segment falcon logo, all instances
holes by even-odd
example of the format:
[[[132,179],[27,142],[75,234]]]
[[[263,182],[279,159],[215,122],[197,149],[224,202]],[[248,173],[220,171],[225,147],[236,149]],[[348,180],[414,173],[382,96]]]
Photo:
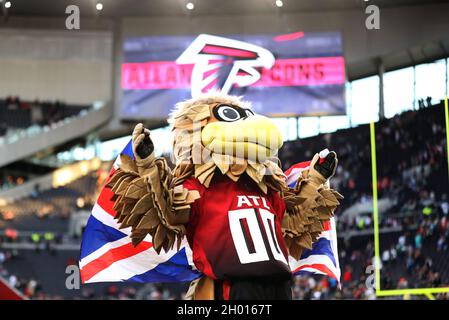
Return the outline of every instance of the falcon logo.
[[[211,35],[203,34],[197,37],[184,52],[180,55],[176,61],[179,64],[194,64],[191,77],[191,93],[193,98],[210,90],[218,90],[228,94],[234,86],[245,87],[257,82],[261,76],[258,68],[262,68],[271,69],[275,61],[273,54],[269,51],[261,47],[241,41]]]

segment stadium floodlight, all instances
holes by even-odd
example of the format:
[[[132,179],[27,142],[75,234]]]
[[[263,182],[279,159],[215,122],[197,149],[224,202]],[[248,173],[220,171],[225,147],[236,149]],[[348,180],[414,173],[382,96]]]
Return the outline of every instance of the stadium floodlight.
[[[276,6],[280,8],[281,7],[283,6],[283,1],[281,0],[276,0],[275,2]]]
[[[186,4],[186,8],[189,10],[193,10],[194,8],[194,4],[191,2],[190,2]]]
[[[382,290],[380,286],[380,245],[379,222],[378,200],[377,185],[377,170],[376,149],[376,145],[375,122],[370,122],[370,140],[371,150],[372,172],[373,207],[374,238],[374,252],[375,280],[375,293],[377,297],[388,296],[411,295],[424,295],[431,300],[435,300],[433,294],[444,293],[449,293],[449,287],[425,288],[417,288],[395,289]],[[448,158],[448,170],[449,168],[449,107],[448,98],[446,95],[444,105],[446,135],[446,139]]]
[[[9,1],[5,2],[4,7],[8,9],[10,8],[12,4],[10,3],[12,2]]]
[[[96,9],[97,11],[101,11],[103,8],[103,4],[99,2],[99,3],[96,4]]]

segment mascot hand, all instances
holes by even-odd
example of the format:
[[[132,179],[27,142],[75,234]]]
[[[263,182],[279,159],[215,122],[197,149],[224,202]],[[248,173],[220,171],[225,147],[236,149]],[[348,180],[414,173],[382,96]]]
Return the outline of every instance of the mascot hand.
[[[309,175],[314,182],[319,185],[324,183],[334,175],[337,167],[338,161],[336,153],[334,151],[328,152],[330,150],[326,149],[315,155],[311,163],[309,171]]]
[[[144,128],[143,124],[140,123],[135,126],[132,136],[132,147],[136,162],[138,166],[144,168],[148,166],[153,162],[154,158],[153,152],[154,150],[154,145],[150,137],[150,132],[148,129]]]

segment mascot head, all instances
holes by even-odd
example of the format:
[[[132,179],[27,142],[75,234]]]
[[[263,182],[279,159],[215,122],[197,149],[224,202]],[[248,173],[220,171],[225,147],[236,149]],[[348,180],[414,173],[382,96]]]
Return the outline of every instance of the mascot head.
[[[277,153],[283,142],[280,132],[271,120],[263,116],[255,114],[249,102],[243,101],[240,97],[232,96],[217,92],[212,92],[177,104],[169,120],[173,127],[174,137],[175,177],[182,178],[193,175],[203,184],[208,187],[214,175],[218,172],[227,176],[234,181],[238,181],[241,176],[247,174],[265,193],[269,187],[279,190],[285,185],[283,173],[279,166],[279,161],[276,157]]]

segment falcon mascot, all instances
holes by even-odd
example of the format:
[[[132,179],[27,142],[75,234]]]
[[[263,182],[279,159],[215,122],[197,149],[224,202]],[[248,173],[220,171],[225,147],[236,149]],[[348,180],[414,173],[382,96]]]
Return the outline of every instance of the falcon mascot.
[[[171,171],[164,158],[154,157],[154,143],[150,137],[150,131],[139,124],[134,129],[132,139],[134,159],[122,155],[120,168],[115,172],[108,184],[114,193],[114,208],[117,213],[115,217],[122,228],[131,227],[132,243],[136,246],[149,234],[156,252],[179,247],[182,239],[185,235],[193,253],[194,266],[204,275],[192,282],[186,296],[190,299],[292,299],[291,287],[292,273],[288,264],[288,256],[298,260],[304,249],[310,249],[322,231],[325,223],[331,218],[342,197],[339,193],[329,187],[328,180],[334,175],[337,164],[337,157],[334,151],[322,157],[315,153],[308,170],[304,171],[293,188],[288,187],[276,155],[283,142],[280,132],[270,119],[254,113],[249,102],[244,101],[239,97],[226,95],[222,93],[210,93],[199,97],[178,103],[169,120],[174,134],[173,152],[176,167]]]

